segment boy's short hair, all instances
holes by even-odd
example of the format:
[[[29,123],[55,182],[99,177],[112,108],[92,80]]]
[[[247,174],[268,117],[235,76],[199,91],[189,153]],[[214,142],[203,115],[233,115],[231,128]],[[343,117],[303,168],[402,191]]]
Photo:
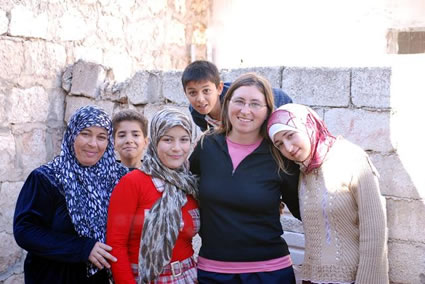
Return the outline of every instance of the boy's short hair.
[[[212,82],[218,87],[221,81],[219,72],[215,64],[211,62],[203,60],[198,60],[191,63],[187,66],[183,72],[182,77],[182,83],[184,92],[187,84],[192,81],[197,81],[197,82],[206,80]]]
[[[144,115],[134,110],[128,109],[120,111],[118,113],[114,115],[112,120],[113,132],[113,136],[114,138],[117,131],[118,125],[118,124],[124,121],[134,121],[138,122],[145,138],[147,137],[148,124],[148,120],[146,119]]]

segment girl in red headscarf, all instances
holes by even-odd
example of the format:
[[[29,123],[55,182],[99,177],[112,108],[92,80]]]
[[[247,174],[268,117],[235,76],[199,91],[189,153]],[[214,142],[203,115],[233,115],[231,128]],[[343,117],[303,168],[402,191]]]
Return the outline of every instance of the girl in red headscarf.
[[[305,235],[305,254],[301,274],[302,283],[342,283],[371,284],[388,283],[387,232],[384,200],[380,193],[378,181],[378,174],[365,151],[341,137],[333,137],[319,116],[309,107],[296,104],[286,104],[274,111],[268,121],[268,134],[273,143],[283,156],[300,165],[299,200]]]

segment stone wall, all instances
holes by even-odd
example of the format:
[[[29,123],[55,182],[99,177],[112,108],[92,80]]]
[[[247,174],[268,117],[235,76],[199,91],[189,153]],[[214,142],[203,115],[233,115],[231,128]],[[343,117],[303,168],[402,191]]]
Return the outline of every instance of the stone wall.
[[[206,53],[205,40],[209,1],[195,0],[48,0],[0,0],[0,283],[23,283],[22,268],[25,252],[15,244],[12,234],[12,219],[16,198],[25,179],[31,170],[58,154],[66,120],[77,107],[90,103],[101,105],[111,114],[123,108],[133,108],[142,112],[149,118],[166,103],[187,111],[187,104],[180,82],[181,71],[160,71],[165,70],[181,70],[192,58],[204,58]],[[342,134],[368,151],[381,174],[381,192],[386,197],[389,229],[390,275],[391,283],[425,283],[425,239],[423,235],[425,206],[425,180],[421,161],[425,160],[419,123],[425,102],[425,85],[422,78],[425,73],[425,58],[408,56],[397,58],[391,68],[307,68],[273,67],[246,69],[221,70],[223,80],[232,80],[241,73],[254,70],[266,76],[274,87],[281,87],[293,97],[295,102],[308,104],[321,113],[332,132]],[[296,262],[301,262],[303,244],[301,224],[287,215],[282,222]],[[284,52],[278,44],[279,54],[298,55],[311,65],[313,58],[306,57],[311,51],[303,53],[297,44],[295,52]],[[334,57],[333,53],[331,57],[321,56],[325,62]]]
[[[204,35],[208,19],[208,1],[196,0],[51,0],[22,0],[18,1],[0,0],[0,283],[23,283],[22,268],[23,252],[15,244],[12,234],[12,224],[13,210],[17,195],[26,177],[32,169],[49,160],[58,153],[63,132],[66,100],[61,77],[67,65],[83,59],[105,66],[104,71],[110,80],[122,81],[134,75],[136,70],[155,70],[176,69],[185,67],[191,58],[205,57],[205,43],[199,40]],[[191,54],[191,50],[196,50],[197,54]]]

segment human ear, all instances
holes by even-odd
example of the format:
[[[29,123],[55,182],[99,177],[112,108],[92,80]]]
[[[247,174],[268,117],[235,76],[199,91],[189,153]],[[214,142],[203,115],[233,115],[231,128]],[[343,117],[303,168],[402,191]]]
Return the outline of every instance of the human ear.
[[[219,85],[217,86],[217,90],[219,94],[221,94],[223,90],[224,85],[223,81],[220,81]]]

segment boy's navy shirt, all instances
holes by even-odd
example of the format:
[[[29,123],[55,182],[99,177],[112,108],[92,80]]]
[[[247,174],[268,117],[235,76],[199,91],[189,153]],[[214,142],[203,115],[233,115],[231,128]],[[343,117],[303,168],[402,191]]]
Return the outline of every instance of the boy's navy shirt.
[[[291,98],[282,90],[277,88],[273,88],[272,91],[273,91],[275,108],[277,108],[285,104],[291,103],[293,102]],[[206,120],[205,119],[205,115],[198,113],[190,104],[189,108],[192,118],[196,125],[203,131],[207,130],[208,128],[208,124]],[[225,82],[223,88],[223,90],[219,97],[220,103],[223,104],[224,97],[228,90],[231,84],[230,82]]]

